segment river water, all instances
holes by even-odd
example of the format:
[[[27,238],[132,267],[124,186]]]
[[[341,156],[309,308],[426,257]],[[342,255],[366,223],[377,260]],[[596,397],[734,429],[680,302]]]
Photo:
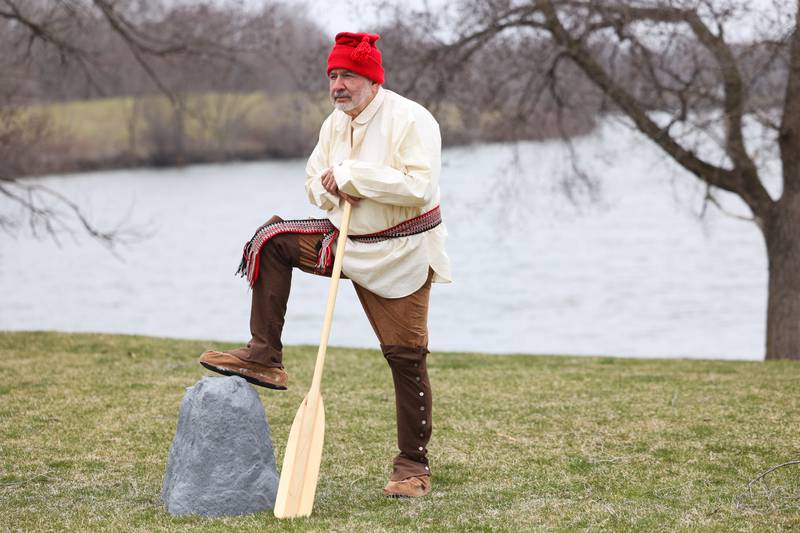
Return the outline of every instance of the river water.
[[[700,220],[703,189],[641,137],[610,122],[575,145],[585,170],[603,184],[600,199],[591,203],[582,196],[572,203],[562,192],[563,177],[571,172],[568,154],[559,142],[475,146],[445,150],[441,183],[443,214],[450,233],[448,244],[455,283],[433,287],[430,313],[431,349],[481,352],[743,359],[759,359],[763,356],[767,283],[765,249],[755,224],[722,215],[713,208]],[[50,240],[36,240],[23,230],[15,236],[0,234],[0,330],[51,330],[132,333],[172,337],[247,341],[250,296],[245,281],[233,276],[245,240],[273,213],[290,219],[321,215],[304,199],[304,160],[194,166],[180,169],[111,171],[43,178],[45,183],[79,201],[98,225],[113,225],[120,221],[152,235],[147,239],[118,248],[118,258],[76,231],[75,239],[62,234],[60,248]],[[284,343],[318,344],[328,280],[296,272],[284,335]],[[330,344],[373,347],[377,344],[348,280],[340,288]],[[731,211],[745,212],[736,198],[726,197],[724,203]]]

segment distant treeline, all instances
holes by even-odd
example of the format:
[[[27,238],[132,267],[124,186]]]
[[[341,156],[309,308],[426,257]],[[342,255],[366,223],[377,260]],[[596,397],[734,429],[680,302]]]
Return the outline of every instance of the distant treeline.
[[[324,72],[330,40],[302,9],[282,3],[267,3],[256,9],[245,9],[238,3],[173,4],[156,0],[129,2],[105,0],[57,3],[40,0],[4,0],[13,16],[0,17],[0,161],[0,175],[14,176],[118,166],[186,164],[193,162],[306,156],[314,144],[320,122],[330,109]],[[557,84],[548,84],[547,59],[554,53],[552,44],[525,35],[494,42],[469,58],[469,67],[453,75],[437,67],[438,43],[411,27],[394,25],[379,29],[388,87],[427,105],[441,121],[444,144],[570,137],[591,131],[598,113],[612,110],[601,93],[566,64]],[[627,73],[631,90],[654,109],[681,102],[666,102],[652,91],[652,84],[637,84],[640,67],[626,50],[615,46],[602,52],[618,72]],[[750,92],[768,94],[785,79],[785,73],[774,69],[764,72]],[[754,59],[767,51],[747,49]],[[680,64],[680,55],[667,59]]]
[[[49,0],[9,0],[35,28],[16,20],[0,17],[0,67],[0,91],[9,103],[59,102],[111,97],[144,96],[167,91],[175,95],[191,93],[264,91],[273,94],[295,91],[302,87],[312,91],[326,88],[324,70],[327,38],[321,29],[306,17],[304,12],[280,3],[262,5],[261,9],[245,10],[239,4],[163,2],[159,0],[102,2],[100,6],[111,5],[118,19],[111,19],[90,0],[71,2],[53,2]],[[81,4],[83,9],[70,8]]]

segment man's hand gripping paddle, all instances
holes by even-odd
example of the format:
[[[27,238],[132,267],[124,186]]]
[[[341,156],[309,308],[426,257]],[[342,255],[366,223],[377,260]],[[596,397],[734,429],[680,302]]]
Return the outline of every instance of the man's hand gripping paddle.
[[[321,337],[312,383],[310,389],[298,410],[291,428],[285,452],[274,510],[274,515],[278,518],[290,518],[311,515],[319,472],[325,430],[324,409],[320,388],[322,374],[338,287],[351,212],[351,203],[345,202],[335,255]]]

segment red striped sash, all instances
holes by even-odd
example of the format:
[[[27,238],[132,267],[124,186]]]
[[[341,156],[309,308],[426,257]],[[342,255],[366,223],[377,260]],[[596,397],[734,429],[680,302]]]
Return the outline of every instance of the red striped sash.
[[[333,260],[333,243],[338,236],[338,229],[327,219],[311,219],[289,220],[264,224],[257,229],[254,235],[244,246],[243,255],[236,274],[247,278],[250,288],[254,285],[258,277],[259,268],[260,252],[264,245],[274,236],[285,233],[318,234],[324,234],[317,260],[316,271],[321,273],[326,271],[331,265]],[[377,232],[361,235],[349,235],[348,238],[358,242],[372,243],[419,234],[434,228],[442,222],[440,207],[437,206],[429,211],[391,227]]]

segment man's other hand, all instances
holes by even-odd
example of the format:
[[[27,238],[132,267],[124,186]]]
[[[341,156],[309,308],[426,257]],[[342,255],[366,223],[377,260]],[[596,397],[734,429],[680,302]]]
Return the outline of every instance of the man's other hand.
[[[327,168],[321,176],[321,181],[325,189],[332,194],[343,199],[354,206],[358,204],[361,198],[351,196],[339,190],[335,180],[332,168]]]

